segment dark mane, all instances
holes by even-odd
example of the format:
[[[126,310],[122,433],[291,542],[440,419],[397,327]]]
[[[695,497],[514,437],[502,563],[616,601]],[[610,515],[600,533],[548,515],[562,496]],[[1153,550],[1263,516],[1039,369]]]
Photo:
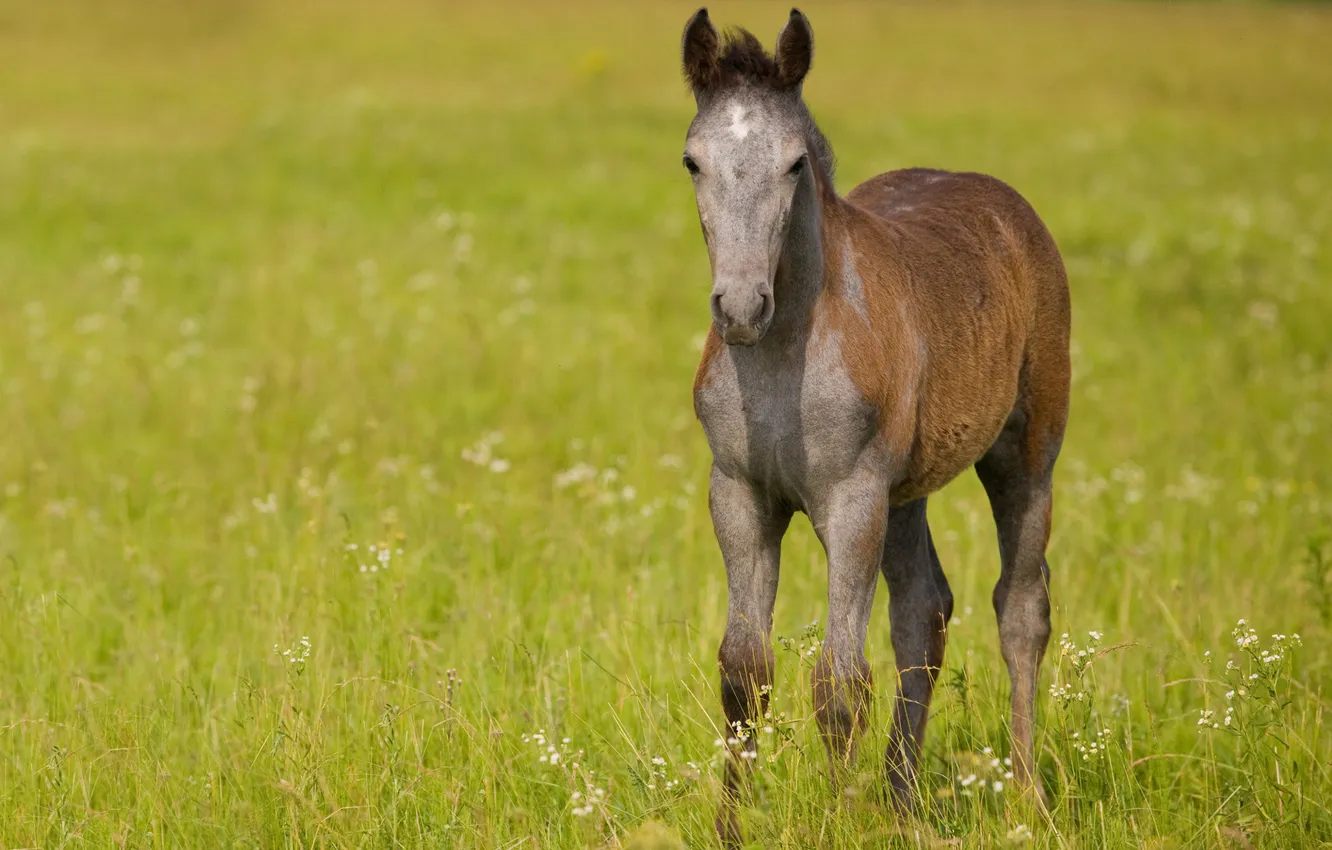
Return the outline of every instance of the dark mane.
[[[786,91],[775,57],[767,51],[760,40],[748,30],[738,27],[727,31],[718,59],[722,86],[744,84]],[[806,126],[806,136],[812,154],[826,170],[830,179],[835,173],[835,156],[831,146],[801,99],[800,107]]]
[[[743,28],[735,28],[727,31],[718,59],[718,63],[723,80],[730,83],[745,82],[756,85],[778,88],[783,86],[775,58],[770,54],[754,34]]]

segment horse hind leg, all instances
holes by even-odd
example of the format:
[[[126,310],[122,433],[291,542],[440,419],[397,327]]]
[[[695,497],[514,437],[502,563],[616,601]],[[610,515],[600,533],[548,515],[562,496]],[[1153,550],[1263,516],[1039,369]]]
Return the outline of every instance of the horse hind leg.
[[[997,440],[975,467],[989,499],[995,521],[1002,564],[1001,573],[992,596],[997,617],[1001,651],[1011,679],[1011,724],[1013,768],[1015,783],[1042,795],[1036,764],[1034,744],[1035,696],[1040,665],[1050,636],[1049,568],[1045,556],[1051,528],[1052,476],[1066,418],[1066,402],[1046,410],[1034,409],[1030,402],[1020,403]]]
[[[891,510],[881,568],[890,592],[890,626],[898,683],[892,731],[886,753],[886,764],[895,802],[904,810],[912,807],[916,787],[917,765],[923,743],[933,689],[944,658],[946,627],[952,615],[953,598],[932,541],[926,517],[926,499]]]

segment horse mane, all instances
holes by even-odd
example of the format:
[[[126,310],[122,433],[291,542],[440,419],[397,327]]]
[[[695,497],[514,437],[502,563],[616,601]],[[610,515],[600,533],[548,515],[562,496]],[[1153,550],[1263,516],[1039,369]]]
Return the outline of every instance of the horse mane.
[[[722,86],[744,84],[781,91],[788,89],[783,81],[776,59],[753,33],[743,28],[737,27],[726,31],[717,62]],[[800,106],[805,125],[805,134],[813,156],[826,170],[830,179],[834,175],[836,160],[832,147],[814,120],[801,98]]]
[[[746,29],[737,27],[727,31],[717,61],[723,79],[729,82],[743,82],[776,88],[782,84],[775,57],[769,53],[756,36]]]

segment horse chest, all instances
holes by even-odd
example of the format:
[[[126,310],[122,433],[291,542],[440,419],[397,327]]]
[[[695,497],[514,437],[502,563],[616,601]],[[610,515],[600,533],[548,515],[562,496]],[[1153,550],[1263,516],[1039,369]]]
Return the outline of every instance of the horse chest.
[[[849,377],[836,350],[811,356],[774,362],[749,349],[723,349],[712,359],[695,398],[696,409],[718,467],[728,476],[749,480],[773,489],[803,506],[849,474],[875,433],[875,415]]]

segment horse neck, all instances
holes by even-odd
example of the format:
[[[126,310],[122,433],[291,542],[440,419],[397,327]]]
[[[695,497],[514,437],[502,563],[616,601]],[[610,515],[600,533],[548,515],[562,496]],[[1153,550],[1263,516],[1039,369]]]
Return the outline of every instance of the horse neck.
[[[831,226],[830,216],[838,202],[830,180],[820,164],[814,164],[799,184],[792,204],[791,219],[783,246],[774,285],[774,315],[768,335],[778,341],[807,332],[815,303],[824,285],[825,257],[839,235]]]

